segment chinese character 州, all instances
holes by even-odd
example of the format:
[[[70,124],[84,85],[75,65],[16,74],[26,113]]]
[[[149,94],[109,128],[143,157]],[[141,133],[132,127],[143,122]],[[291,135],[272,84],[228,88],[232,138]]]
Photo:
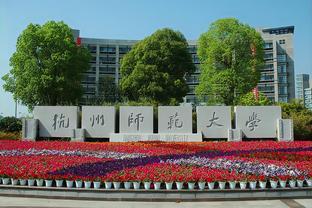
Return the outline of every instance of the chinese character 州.
[[[181,128],[183,125],[183,121],[180,121],[179,116],[178,118],[178,114],[177,111],[174,115],[170,116],[169,115],[168,129],[172,129],[174,125],[175,128]]]
[[[253,114],[250,116],[249,117],[248,121],[246,121],[246,126],[251,130],[249,131],[254,131],[255,128],[258,127],[258,123],[262,121],[261,120],[257,118],[257,115],[254,111]]]
[[[56,114],[55,114],[53,118],[53,122],[52,126],[54,129],[55,130],[59,128],[68,128],[69,126],[69,118],[66,119],[65,115],[61,113],[60,115]]]
[[[90,117],[91,125],[93,128],[94,124],[105,126],[104,125],[104,115],[96,115],[98,116],[92,115],[94,116]]]
[[[219,117],[215,117],[216,112],[213,112],[213,116],[212,119],[209,120],[210,124],[207,125],[208,129],[209,128],[214,125],[219,126],[224,126],[221,124],[219,124],[215,121],[219,120]]]
[[[139,113],[135,115],[135,118],[133,118],[133,113],[131,113],[128,118],[128,127],[129,127],[133,124],[135,124],[138,131],[139,129],[141,121],[142,123],[144,119],[144,117],[142,115],[142,113]]]

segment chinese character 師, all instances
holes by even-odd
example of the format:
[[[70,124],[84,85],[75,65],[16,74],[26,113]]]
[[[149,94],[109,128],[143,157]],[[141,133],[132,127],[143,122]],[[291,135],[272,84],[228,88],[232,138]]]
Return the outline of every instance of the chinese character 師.
[[[223,126],[223,125],[216,122],[218,119],[219,121],[219,117],[215,117],[216,112],[213,112],[213,115],[211,119],[209,119],[209,123],[210,122],[207,126],[209,128],[213,126],[214,125],[219,126]]]
[[[258,123],[259,123],[262,121],[258,118],[256,117],[258,116],[254,111],[250,117],[249,115],[249,118],[246,122],[246,126],[248,127],[250,131],[254,131],[257,126],[258,128]]]
[[[182,128],[183,126],[183,121],[180,121],[178,113],[177,112],[173,115],[169,116],[168,129],[172,129],[173,127],[176,128]]]
[[[143,118],[142,113],[139,113],[135,115],[135,116],[134,118],[133,113],[131,113],[128,118],[128,127],[129,127],[134,124],[135,126],[136,124],[137,131],[139,131],[140,125],[140,123],[142,123],[144,119],[144,116]]]
[[[54,114],[53,118],[53,122],[52,126],[54,130],[62,128],[68,128],[69,126],[69,118],[66,119],[65,115],[61,113],[62,114],[57,115],[59,114]]]

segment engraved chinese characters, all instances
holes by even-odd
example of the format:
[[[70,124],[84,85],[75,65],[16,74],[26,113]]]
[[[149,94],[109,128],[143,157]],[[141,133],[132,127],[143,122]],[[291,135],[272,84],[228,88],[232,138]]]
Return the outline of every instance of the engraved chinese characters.
[[[153,107],[151,106],[137,106],[139,107],[133,106],[121,106],[120,109],[120,133],[153,133]]]
[[[161,133],[192,133],[192,107],[190,106],[159,106],[158,109],[158,132]]]
[[[244,135],[248,138],[277,138],[277,126],[276,124],[278,119],[281,119],[281,106],[237,106],[234,108],[236,120],[236,129],[241,129]]]
[[[196,108],[197,116],[197,132],[202,134],[204,138],[227,138],[228,136],[228,130],[231,129],[231,107],[229,106],[199,106]]]
[[[115,131],[115,108],[111,106],[82,106],[82,129],[86,129],[86,137],[91,138],[89,137],[96,138],[109,138],[110,133],[114,133]]]
[[[39,120],[39,137],[73,137],[73,130],[77,128],[78,124],[78,107],[74,106],[35,106],[34,111],[34,118]]]

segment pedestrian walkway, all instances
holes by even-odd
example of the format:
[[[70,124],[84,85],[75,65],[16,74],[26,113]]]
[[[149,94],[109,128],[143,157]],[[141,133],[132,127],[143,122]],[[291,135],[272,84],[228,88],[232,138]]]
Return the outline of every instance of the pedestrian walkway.
[[[143,202],[111,201],[98,201],[76,200],[50,199],[34,198],[12,197],[0,197],[0,208],[25,208],[36,207],[49,208],[47,207],[64,208],[103,208],[107,207],[112,208],[164,208],[200,208],[204,207],[225,208],[235,207],[240,208],[250,208],[248,207],[257,208],[263,207],[278,208],[312,208],[312,199],[298,199],[294,200],[290,199],[274,200],[265,200],[243,201],[222,201],[200,202]]]

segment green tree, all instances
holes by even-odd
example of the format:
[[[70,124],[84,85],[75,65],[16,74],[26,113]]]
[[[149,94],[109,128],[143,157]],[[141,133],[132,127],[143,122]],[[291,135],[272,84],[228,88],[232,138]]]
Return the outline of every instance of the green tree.
[[[118,96],[119,94],[118,87],[115,82],[115,78],[110,76],[103,76],[105,77],[100,77],[99,84],[99,103],[103,104],[104,103],[114,103],[118,101]]]
[[[257,100],[253,92],[250,92],[244,95],[241,95],[239,98],[238,105],[255,106],[261,106],[268,105],[272,105],[272,103],[263,93],[259,92],[259,95]]]
[[[76,45],[71,29],[64,22],[59,22],[49,21],[43,25],[31,24],[22,32],[17,41],[16,51],[10,59],[10,65],[12,68],[9,73],[1,78],[6,82],[3,86],[4,90],[13,93],[14,99],[19,101],[30,109],[37,105],[52,105],[73,104],[77,103],[82,94],[82,87],[81,85],[82,73],[89,68],[90,53],[84,48]]]
[[[182,33],[167,28],[165,29],[157,30],[155,33],[134,45],[131,51],[124,56],[122,60],[120,69],[122,78],[120,84],[120,88],[122,95],[130,101],[138,101],[147,100],[154,103],[161,104],[175,104],[182,102],[183,98],[189,90],[185,80],[185,76],[191,73],[195,70],[195,66],[193,65],[191,56],[188,52],[188,44]]]
[[[258,83],[260,76],[259,68],[263,67],[263,40],[258,32],[250,26],[240,23],[237,19],[229,18],[218,20],[211,24],[208,31],[200,36],[198,44],[198,54],[201,64],[200,84],[196,87],[196,93],[200,99],[208,96],[208,101],[215,103],[220,103],[228,105],[233,105],[238,97],[251,91]]]
[[[294,133],[294,135],[295,139],[300,140],[312,140],[312,111],[304,107],[303,102],[302,100],[298,100],[294,99],[289,103],[279,103],[279,104],[282,108],[283,118],[288,118],[293,119]]]

